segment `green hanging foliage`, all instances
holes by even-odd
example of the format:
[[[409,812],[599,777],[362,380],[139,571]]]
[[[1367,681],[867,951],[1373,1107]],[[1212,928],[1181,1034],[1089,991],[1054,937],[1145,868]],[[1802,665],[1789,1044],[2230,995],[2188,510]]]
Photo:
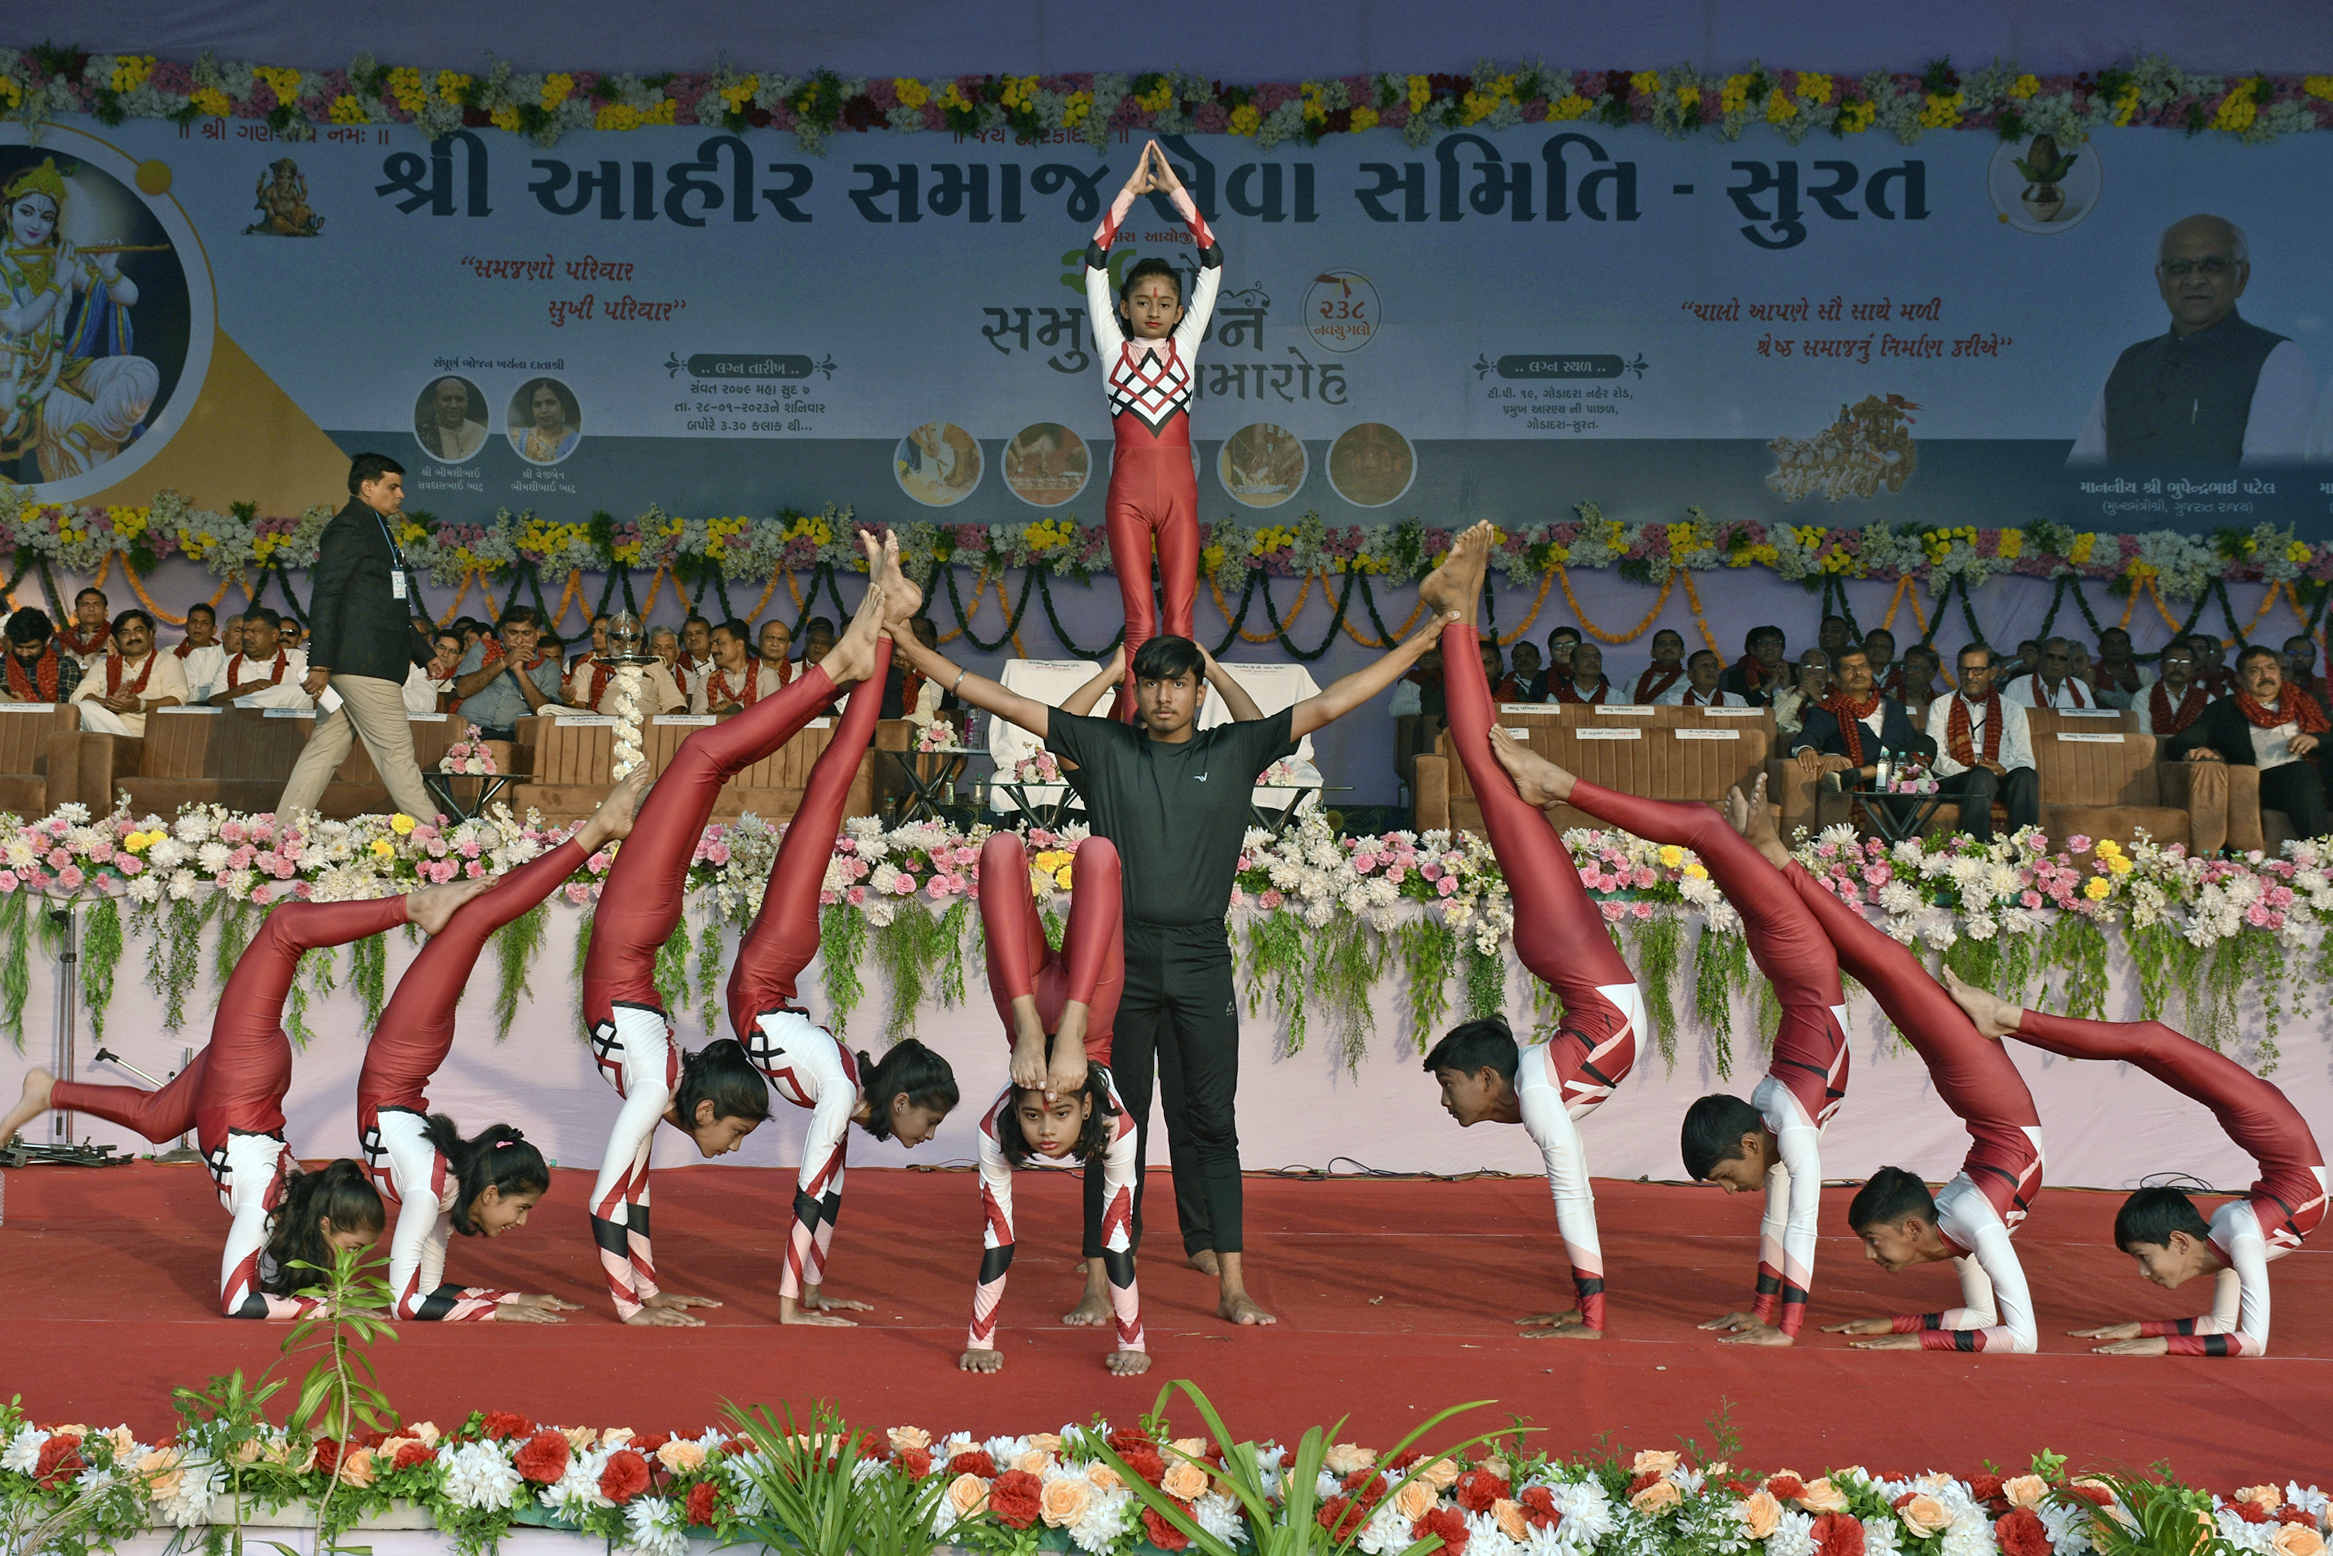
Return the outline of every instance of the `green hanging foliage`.
[[[1048,946],[1058,952],[1065,942],[1066,922],[1065,917],[1049,905],[1040,910],[1041,922]]]
[[[1422,1054],[1429,1048],[1449,1010],[1448,981],[1455,965],[1457,946],[1454,931],[1432,915],[1398,924],[1393,933],[1393,948],[1406,976],[1410,1026],[1409,1037],[1414,1050]]]
[[[688,957],[690,949],[689,934],[684,915],[657,953],[654,966],[653,980],[667,1011],[680,1010],[685,1004],[689,991]]]
[[[82,994],[94,1039],[103,1042],[106,1016],[113,994],[118,966],[124,951],[123,925],[117,900],[100,896],[90,908],[82,930],[80,952]]]
[[[1248,952],[1244,967],[1248,1014],[1261,1015],[1263,996],[1268,992],[1277,1003],[1286,1028],[1282,1052],[1291,1054],[1302,1051],[1308,1034],[1309,1008],[1304,976],[1306,960],[1303,927],[1293,914],[1274,914],[1254,916],[1247,925]]]
[[[1716,931],[1704,923],[1696,943],[1692,1002],[1695,1019],[1710,1034],[1714,1066],[1721,1080],[1732,1080],[1734,1055],[1733,998],[1735,991],[1750,982],[1747,942],[1741,937]]]
[[[1461,936],[1461,948],[1466,1019],[1479,1020],[1504,1015],[1506,964],[1503,952],[1484,955],[1471,935]]]
[[[1942,962],[1965,981],[1980,988],[1991,989],[1996,987],[2002,964],[2001,946],[2002,938],[1998,935],[1984,941],[1963,935],[1942,953]]]
[[[167,901],[141,916],[141,925],[153,933],[145,982],[163,1006],[163,1029],[174,1034],[183,1029],[186,1004],[202,965],[200,940],[205,926],[218,914],[225,899],[221,893],[205,892],[187,898]]]
[[[2047,960],[2065,973],[2066,982],[2060,1003],[2065,1014],[2079,1019],[2102,1019],[2108,983],[2107,966],[2108,948],[2099,923],[2079,913],[2059,913],[2050,930]]]
[[[710,917],[699,932],[695,973],[695,991],[708,1039],[717,1034],[720,1026],[720,995],[724,962],[722,925]]]
[[[846,1033],[849,1019],[865,995],[860,971],[868,937],[868,922],[861,912],[845,904],[835,904],[822,909],[820,933],[824,987],[836,1037],[840,1040]]]
[[[1361,918],[1350,916],[1335,920],[1313,938],[1312,986],[1321,998],[1333,1041],[1341,1047],[1348,1072],[1356,1076],[1366,1054],[1373,1021],[1370,992],[1385,967],[1385,954],[1381,943]]]
[[[971,956],[984,956],[984,947],[968,947],[968,940],[980,931],[971,900],[957,897],[942,914],[938,924],[937,994],[943,1008],[954,1008],[964,1003],[967,996],[967,962]]]
[[[943,967],[951,953],[960,958],[963,920],[935,916],[920,906],[901,905],[891,923],[874,932],[876,958],[890,989],[890,1006],[885,1028],[886,1040],[894,1043],[913,1033],[916,1012],[937,972],[944,979]],[[955,974],[958,998],[962,991],[962,968],[959,960]]]
[[[0,1026],[4,1026],[17,1053],[24,1053],[23,1014],[30,990],[30,942],[33,911],[29,893],[18,891],[0,898]]]
[[[220,928],[212,959],[212,1003],[215,1008],[218,995],[222,993],[265,910],[241,899],[229,899],[220,914]]]
[[[1675,916],[1660,916],[1634,925],[1635,973],[1645,997],[1654,1043],[1670,1074],[1674,1072],[1676,1019],[1673,986],[1679,970],[1683,947],[1683,920]]]
[[[287,1001],[285,1029],[297,1048],[304,1051],[314,1038],[305,1021],[310,999],[328,999],[338,986],[333,973],[338,947],[317,947],[303,953],[295,970]]]
[[[2191,996],[2187,1015],[2188,1035],[2223,1053],[2240,1037],[2242,1009],[2248,998],[2259,1002],[2266,1028],[2255,1068],[2263,1076],[2274,1071],[2280,1056],[2276,1045],[2280,1011],[2274,988],[2282,974],[2282,959],[2273,932],[2249,927],[2215,943],[2205,960],[2199,987]]]
[[[2162,921],[2128,929],[2126,940],[2140,988],[2142,1020],[2163,1021],[2173,990],[2182,990],[2191,983],[2200,952],[2169,922]]]
[[[521,1000],[532,993],[527,972],[545,940],[548,924],[548,904],[539,904],[496,931],[497,976],[493,1012],[497,1044],[507,1038]],[[579,949],[588,945],[587,939],[579,934]]]
[[[576,932],[571,972],[570,987],[573,996],[571,1012],[570,1028],[582,1041],[589,1042],[589,1033],[583,1018],[582,993],[583,972],[588,955],[597,905],[586,910]]]
[[[387,1002],[387,936],[385,932],[362,938],[350,946],[350,987],[361,1001],[363,1029],[368,1033],[378,1025]]]

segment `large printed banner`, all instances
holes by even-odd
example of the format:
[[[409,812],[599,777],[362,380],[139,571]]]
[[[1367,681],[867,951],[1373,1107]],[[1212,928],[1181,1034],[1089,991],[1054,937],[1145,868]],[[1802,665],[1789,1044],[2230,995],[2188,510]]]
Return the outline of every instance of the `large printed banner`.
[[[2333,263],[2333,145],[2317,135],[2260,147],[2137,129],[2079,146],[1975,137],[1682,139],[1586,122],[1452,135],[1419,149],[1389,131],[1264,151],[1236,136],[1169,138],[1167,152],[1220,234],[1228,269],[1199,365],[1194,424],[1202,515],[1541,522],[1592,496],[1616,519],[1705,511],[1777,522],[2064,523],[2084,530],[2296,525],[2305,539],[2333,533]],[[0,474],[56,499],[140,500],[168,484],[207,504],[254,498],[278,512],[333,498],[344,451],[383,448],[409,465],[409,505],[452,519],[526,507],[561,521],[649,506],[705,516],[842,502],[873,518],[983,524],[1049,510],[1100,521],[1111,443],[1082,274],[1085,237],[1137,161],[1139,145],[841,136],[811,157],[786,136],[675,130],[572,134],[548,150],[511,136],[351,126],[292,143],[251,120],[5,128]],[[1153,198],[1138,206],[1112,268],[1148,253],[1196,263],[1182,225]]]

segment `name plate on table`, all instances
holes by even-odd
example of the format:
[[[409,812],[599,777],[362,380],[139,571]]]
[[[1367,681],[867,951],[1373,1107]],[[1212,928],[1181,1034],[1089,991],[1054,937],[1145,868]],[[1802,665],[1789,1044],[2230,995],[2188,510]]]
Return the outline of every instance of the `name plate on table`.
[[[1593,741],[1634,741],[1643,739],[1643,731],[1639,729],[1611,729],[1580,728],[1570,731],[1575,739]]]
[[[0,711],[48,712],[66,704],[33,702],[0,702]],[[176,710],[156,710],[160,711],[178,711]]]
[[[318,716],[313,709],[294,709],[270,707],[261,710],[265,718],[278,719],[302,719],[313,720]]]
[[[1743,737],[1738,729],[1708,729],[1698,730],[1679,728],[1672,732],[1677,740],[1722,741],[1738,741]]]
[[[718,722],[713,715],[680,715],[653,715],[650,720],[652,724],[660,726],[708,726]]]
[[[1505,715],[1544,715],[1552,712],[1554,705],[1543,703],[1527,703],[1523,704],[1502,704],[1499,711]]]
[[[2059,717],[2066,717],[2088,719],[2119,719],[2122,715],[2120,710],[2108,708],[2094,709],[2060,709],[2054,710]]]
[[[2074,732],[2060,731],[2056,738],[2062,742],[2113,744],[2125,744],[2125,735],[2119,732],[2108,733]]]
[[[554,716],[554,723],[560,727],[600,727],[613,726],[619,722],[613,715],[598,715],[560,714]]]
[[[156,714],[169,715],[213,715],[222,714],[225,709],[209,706],[177,706],[154,710]]]
[[[831,717],[822,717],[810,720],[804,727],[810,729],[825,729],[833,727],[835,720]]]
[[[1705,718],[1758,718],[1764,716],[1768,710],[1760,707],[1734,706],[1704,706],[1697,709]]]
[[[1610,705],[1595,705],[1592,710],[1596,716],[1625,717],[1639,717],[1650,718],[1654,716],[1656,710],[1651,705],[1627,704],[1612,704]]]

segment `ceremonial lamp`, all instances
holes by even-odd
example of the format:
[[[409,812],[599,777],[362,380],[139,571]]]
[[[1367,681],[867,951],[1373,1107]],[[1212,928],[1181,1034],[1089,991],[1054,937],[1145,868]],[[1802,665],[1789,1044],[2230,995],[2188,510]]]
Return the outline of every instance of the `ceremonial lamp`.
[[[616,725],[614,735],[613,777],[620,782],[640,765],[645,758],[640,735],[644,714],[641,696],[646,669],[658,662],[656,655],[643,652],[643,628],[638,618],[629,610],[619,612],[608,622],[608,652],[601,661],[614,669]]]

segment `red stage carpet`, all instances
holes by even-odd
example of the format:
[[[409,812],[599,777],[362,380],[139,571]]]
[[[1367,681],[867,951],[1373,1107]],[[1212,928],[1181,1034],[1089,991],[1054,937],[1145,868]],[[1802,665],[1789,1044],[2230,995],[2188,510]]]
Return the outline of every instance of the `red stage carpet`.
[[[1728,1400],[1749,1461],[1808,1473],[1857,1461],[1877,1470],[2020,1465],[2045,1446],[2087,1465],[2145,1466],[2159,1459],[2222,1490],[2271,1479],[2328,1480],[2326,1401],[2333,1396],[2333,1262],[2308,1248],[2276,1264],[2273,1355],[2255,1360],[2093,1357],[2064,1331],[2085,1324],[2207,1310],[2208,1287],[2160,1293],[2108,1241],[2116,1195],[2049,1192],[2017,1238],[2041,1314],[2042,1356],[1863,1353],[1811,1331],[1794,1350],[1726,1349],[1691,1326],[1750,1297],[1757,1205],[1713,1190],[1599,1181],[1612,1330],[1601,1343],[1520,1342],[1510,1319],[1566,1304],[1568,1288],[1543,1182],[1247,1181],[1251,1287],[1282,1323],[1238,1333],[1212,1316],[1212,1282],[1180,1265],[1164,1171],[1152,1198],[1164,1232],[1142,1278],[1153,1373],[1120,1381],[1102,1371],[1103,1334],[1058,1326],[1077,1289],[1073,1183],[1023,1174],[1020,1253],[1003,1313],[1004,1372],[981,1378],[956,1371],[979,1255],[977,1192],[969,1172],[863,1171],[850,1176],[831,1289],[876,1303],[860,1329],[779,1329],[775,1273],[789,1213],[792,1174],[708,1167],[660,1175],[655,1202],[659,1271],[670,1289],[722,1298],[706,1330],[632,1330],[614,1324],[581,1215],[590,1178],[566,1171],[530,1229],[494,1243],[457,1238],[448,1273],[458,1280],[566,1294],[588,1304],[563,1327],[406,1324],[379,1356],[384,1386],[408,1418],[448,1422],[486,1405],[561,1423],[658,1429],[714,1421],[722,1401],[838,1400],[854,1424],[1020,1432],[1140,1412],[1168,1377],[1195,1379],[1241,1434],[1292,1434],[1350,1412],[1347,1439],[1384,1447],[1424,1413],[1467,1399],[1497,1399],[1480,1426],[1523,1414],[1550,1450],[1579,1451],[1607,1431],[1629,1446],[1670,1446]],[[283,1329],[215,1316],[217,1256],[225,1221],[200,1167],[144,1165],[110,1169],[35,1168],[6,1172],[0,1272],[8,1317],[0,1393],[20,1393],[32,1417],[166,1430],[171,1389],[238,1366],[256,1374],[274,1359]],[[1955,1304],[1957,1286],[1946,1264],[1891,1278],[1868,1266],[1844,1231],[1845,1190],[1827,1193],[1812,1322]]]

